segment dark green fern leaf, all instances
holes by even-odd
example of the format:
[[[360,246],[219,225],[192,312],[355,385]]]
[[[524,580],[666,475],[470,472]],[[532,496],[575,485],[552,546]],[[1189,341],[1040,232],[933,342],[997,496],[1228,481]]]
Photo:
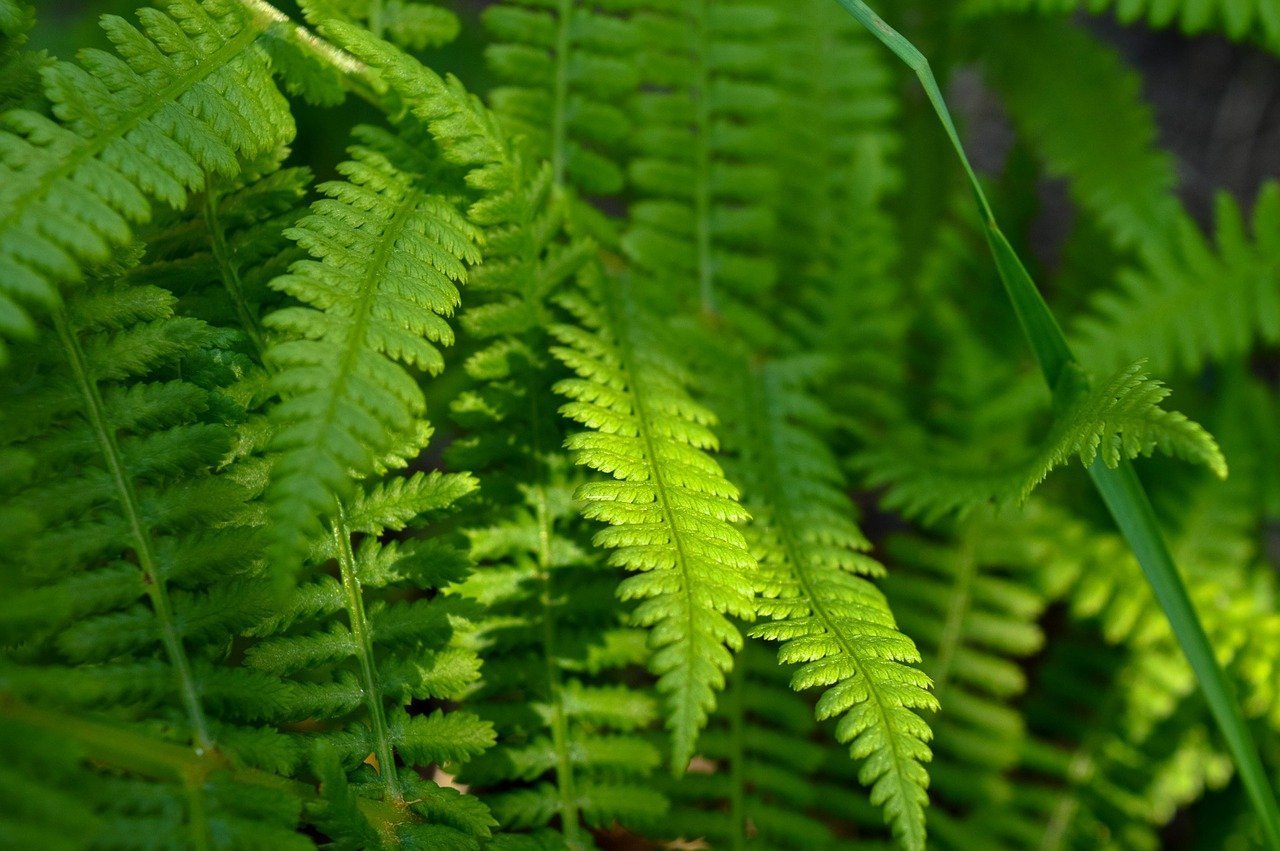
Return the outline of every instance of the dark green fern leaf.
[[[235,176],[242,160],[276,148],[293,136],[293,125],[286,104],[273,84],[268,58],[258,39],[275,20],[255,7],[226,0],[175,0],[167,13],[145,8],[139,14],[142,30],[115,16],[104,17],[102,25],[117,51],[83,50],[80,64],[61,62],[43,70],[44,89],[55,118],[27,109],[10,110],[0,121],[0,311],[0,341],[32,334],[31,307],[56,305],[60,283],[79,279],[85,267],[104,262],[131,239],[133,225],[150,217],[152,199],[178,208],[213,174]]]

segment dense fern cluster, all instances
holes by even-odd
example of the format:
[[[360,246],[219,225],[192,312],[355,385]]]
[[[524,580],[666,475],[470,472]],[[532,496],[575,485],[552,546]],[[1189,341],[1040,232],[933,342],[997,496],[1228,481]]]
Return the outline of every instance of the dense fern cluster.
[[[1141,471],[1190,600],[1273,774],[1280,742],[1280,582],[1270,541],[1280,510],[1275,343],[1280,337],[1280,191],[1265,185],[1248,213],[1224,195],[1209,235],[1184,207],[1137,75],[1081,22],[1085,13],[1280,49],[1280,13],[1264,0],[887,0],[943,75],[973,68],[1005,107],[1017,144],[986,179],[1009,234],[1028,233],[1039,178],[1063,180],[1076,212],[1056,259],[1034,264],[1078,356],[1041,388],[986,251],[995,223],[972,220],[966,190],[924,101],[902,96],[909,77],[835,0],[497,0],[476,17],[427,0],[166,0],[156,9],[102,0],[101,37],[69,60],[49,54],[50,32],[22,0],[0,2],[0,848],[601,848],[639,839],[667,848],[1159,848],[1175,818],[1214,835],[1210,847],[1242,847],[1263,837],[1179,640],[1185,637],[1081,473]]]

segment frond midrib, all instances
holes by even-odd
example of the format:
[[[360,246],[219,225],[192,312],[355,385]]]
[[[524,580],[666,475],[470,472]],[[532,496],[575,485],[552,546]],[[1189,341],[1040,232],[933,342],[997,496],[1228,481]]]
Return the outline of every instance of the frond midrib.
[[[53,312],[53,321],[84,404],[84,409],[129,528],[145,587],[158,625],[163,646],[178,679],[180,696],[190,723],[196,751],[201,754],[212,749],[213,743],[185,647],[177,628],[165,578],[159,572],[149,536],[144,528],[141,509],[124,469],[124,464],[114,435],[108,425],[100,392],[84,361],[84,355],[70,326],[65,307],[60,306]]]
[[[888,741],[901,802],[909,802],[909,789],[902,786],[906,773],[905,766],[912,761],[900,753],[897,728],[892,724],[877,682],[866,674],[861,654],[855,650],[854,643],[843,632],[814,587],[810,569],[792,532],[794,521],[788,500],[771,501],[779,520],[774,527],[799,584],[814,614],[822,621],[841,649],[854,664],[872,699],[880,722],[889,734],[884,737]],[[776,442],[777,429],[766,427],[762,438],[768,447],[767,460],[760,464],[767,493],[783,494],[782,483],[785,476],[775,460],[786,456]],[[749,383],[756,391],[755,409],[761,418],[767,418],[772,407],[769,389],[758,387],[761,377],[753,376]],[[924,840],[909,812],[903,811],[898,818],[904,832],[919,839],[918,846],[923,848]]]

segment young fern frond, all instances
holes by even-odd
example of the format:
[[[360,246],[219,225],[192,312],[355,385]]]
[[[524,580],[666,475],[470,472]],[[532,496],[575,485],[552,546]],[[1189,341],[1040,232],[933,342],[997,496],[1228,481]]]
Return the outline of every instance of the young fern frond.
[[[871,789],[871,798],[905,848],[924,849],[928,775],[923,764],[932,757],[927,743],[933,734],[919,712],[937,709],[928,677],[912,666],[921,659],[911,639],[899,631],[884,596],[867,578],[883,575],[883,568],[863,552],[869,544],[852,519],[854,509],[840,488],[839,465],[810,429],[821,426],[826,413],[804,390],[794,365],[783,362],[741,371],[733,417],[742,433],[732,469],[743,483],[754,518],[747,531],[760,563],[758,614],[771,619],[752,628],[751,635],[780,643],[778,661],[799,666],[791,681],[794,689],[824,688],[816,710],[819,719],[840,718],[835,734],[860,764],[859,780]]]
[[[1211,30],[1224,34],[1232,39],[1257,41],[1273,52],[1280,52],[1280,10],[1268,0],[967,0],[966,11],[977,16],[1000,12],[1036,11],[1042,13],[1065,13],[1085,11],[1095,14],[1112,11],[1121,23],[1144,22],[1153,27],[1162,28],[1175,25],[1190,36]]]
[[[1078,340],[1082,362],[1095,369],[1111,369],[1140,353],[1161,373],[1198,371],[1206,362],[1219,362],[1245,354],[1260,344],[1280,342],[1280,289],[1275,284],[1280,265],[1280,183],[1266,184],[1257,199],[1252,218],[1252,239],[1237,204],[1224,194],[1218,198],[1215,234],[1211,243],[1187,214],[1180,215],[1169,239],[1145,247],[1140,266],[1120,273],[1118,289],[1101,292],[1093,300],[1090,311],[1076,322],[1073,336]],[[1214,281],[1214,287],[1205,287],[1204,281]]]
[[[982,445],[952,446],[920,433],[900,432],[898,437],[867,451],[858,463],[867,469],[871,484],[889,486],[886,503],[913,516],[935,519],[955,510],[963,511],[987,502],[1006,503],[1023,501],[1052,470],[1076,457],[1087,468],[1099,457],[1108,468],[1115,468],[1122,460],[1151,455],[1155,450],[1206,466],[1220,478],[1226,478],[1227,464],[1215,440],[1207,431],[1178,412],[1167,411],[1159,405],[1171,392],[1159,382],[1148,378],[1141,362],[1128,367],[1090,391],[1082,378],[1072,371],[1058,392],[1058,411],[1042,443],[1025,456],[1010,462],[993,461]]]
[[[242,160],[276,148],[293,136],[293,123],[286,103],[272,82],[269,56],[260,38],[275,21],[255,7],[232,0],[175,0],[167,12],[140,10],[141,30],[118,17],[106,16],[102,24],[117,53],[84,49],[79,64],[60,62],[43,70],[44,92],[52,106],[53,118],[29,109],[11,109],[0,121],[0,359],[5,358],[5,342],[32,334],[31,312],[35,305],[47,310],[57,303],[60,284],[80,279],[85,268],[104,262],[132,239],[132,226],[149,218],[153,199],[178,208],[214,174],[236,176]]]
[[[466,278],[466,264],[478,262],[477,232],[456,209],[453,200],[420,187],[431,166],[406,143],[385,132],[366,128],[357,132],[363,144],[351,148],[352,159],[339,168],[348,180],[320,186],[326,196],[287,234],[312,254],[271,284],[307,306],[281,308],[266,319],[266,326],[282,335],[265,354],[281,402],[270,414],[278,430],[272,446],[278,452],[269,492],[276,554],[286,560],[300,557],[322,518],[334,516],[338,503],[350,495],[351,477],[370,474],[380,459],[410,439],[426,403],[408,368],[436,374],[444,367],[438,347],[453,343],[453,332],[446,320],[459,303],[458,285]]]
[[[557,383],[556,391],[568,399],[561,413],[591,430],[571,436],[567,443],[577,463],[612,476],[612,481],[591,481],[578,488],[584,516],[610,525],[595,536],[595,545],[615,550],[609,562],[635,572],[618,586],[622,600],[639,600],[631,622],[650,628],[651,667],[665,700],[672,740],[672,771],[681,775],[694,753],[698,732],[704,725],[743,639],[729,617],[751,619],[755,561],[734,524],[748,519],[735,488],[707,452],[718,445],[710,429],[712,414],[688,396],[681,370],[661,338],[657,321],[642,311],[629,292],[627,281],[600,280],[597,267],[586,268],[584,285],[597,304],[578,294],[566,294],[563,301],[579,324],[556,326],[552,331],[561,344],[552,351],[578,376]]]

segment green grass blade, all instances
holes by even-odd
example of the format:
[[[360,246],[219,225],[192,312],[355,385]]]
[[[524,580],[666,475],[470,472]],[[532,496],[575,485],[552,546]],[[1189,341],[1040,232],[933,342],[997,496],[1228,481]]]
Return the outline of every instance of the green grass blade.
[[[1269,847],[1280,851],[1280,810],[1235,694],[1218,663],[1164,540],[1147,494],[1131,465],[1126,462],[1111,470],[1098,461],[1089,470],[1090,476],[1140,564],[1196,676],[1211,711],[1226,740]],[[990,205],[968,159],[929,63],[920,51],[860,0],[835,0],[915,72],[954,147],[972,187],[999,275],[1044,377],[1052,390],[1065,370],[1075,362],[1063,332],[1018,256],[999,228]]]

